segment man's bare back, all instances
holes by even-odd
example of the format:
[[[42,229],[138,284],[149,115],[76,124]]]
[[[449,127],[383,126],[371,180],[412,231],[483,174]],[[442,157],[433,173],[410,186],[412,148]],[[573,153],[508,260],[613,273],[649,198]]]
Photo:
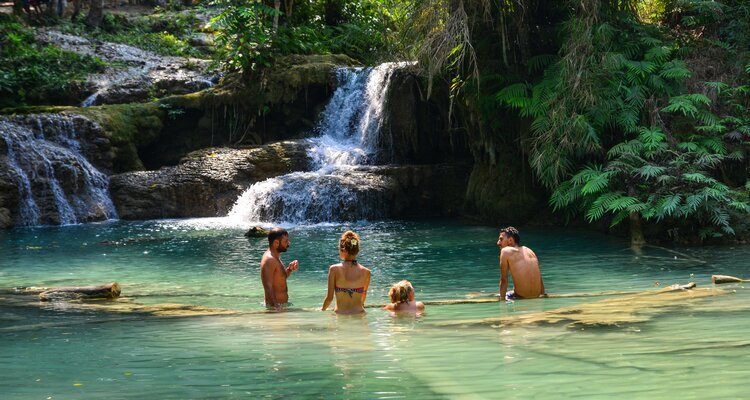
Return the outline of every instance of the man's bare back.
[[[508,285],[508,274],[512,277],[514,285],[513,292],[513,296],[517,298],[535,298],[545,293],[544,285],[542,279],[537,256],[530,248],[518,245],[515,238],[519,238],[518,231],[514,228],[510,227],[501,232],[497,245],[501,247],[500,262],[501,275],[500,284],[500,295],[505,296]]]

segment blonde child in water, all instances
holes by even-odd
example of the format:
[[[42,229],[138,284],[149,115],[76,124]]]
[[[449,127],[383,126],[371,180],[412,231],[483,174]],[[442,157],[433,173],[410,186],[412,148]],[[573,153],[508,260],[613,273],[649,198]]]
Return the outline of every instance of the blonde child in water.
[[[415,301],[415,293],[412,284],[407,280],[402,280],[392,286],[389,292],[391,303],[384,306],[384,309],[395,312],[415,312],[415,313],[424,311],[425,305],[421,302]]]

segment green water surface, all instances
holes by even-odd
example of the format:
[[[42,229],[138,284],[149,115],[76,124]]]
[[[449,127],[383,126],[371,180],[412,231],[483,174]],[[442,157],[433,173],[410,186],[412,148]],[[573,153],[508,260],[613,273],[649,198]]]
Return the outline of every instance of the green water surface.
[[[642,322],[603,327],[572,327],[564,323],[505,327],[481,319],[532,314],[572,305],[600,301],[603,297],[570,297],[494,303],[429,306],[422,317],[396,317],[376,308],[360,316],[343,316],[317,311],[325,295],[328,265],[337,262],[337,236],[350,227],[363,237],[359,261],[374,272],[367,303],[385,303],[390,283],[403,279],[412,280],[419,300],[463,299],[472,294],[481,299],[498,290],[497,229],[444,221],[363,223],[352,225],[289,226],[291,247],[282,260],[300,259],[300,269],[289,280],[291,312],[265,313],[258,261],[267,245],[264,239],[245,239],[242,227],[228,227],[218,219],[130,223],[118,222],[60,227],[26,228],[0,232],[0,287],[89,285],[118,281],[126,301],[148,304],[175,303],[243,310],[240,315],[166,318],[77,310],[60,301],[22,308],[0,299],[0,397],[12,399],[125,398],[481,398],[538,399],[561,398],[749,398],[750,369],[750,288],[739,284],[724,286],[733,293],[661,307]],[[645,248],[636,252],[622,239],[560,229],[530,229],[522,231],[523,242],[538,253],[547,291],[554,294],[590,292],[655,290],[672,283],[696,282],[699,287],[711,287],[710,275],[723,274],[750,277],[750,247],[707,247],[684,249]]]

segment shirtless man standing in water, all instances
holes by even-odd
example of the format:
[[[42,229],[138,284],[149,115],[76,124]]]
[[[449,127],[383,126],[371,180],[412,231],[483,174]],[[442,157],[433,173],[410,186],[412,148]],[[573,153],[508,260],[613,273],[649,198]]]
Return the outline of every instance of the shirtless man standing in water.
[[[289,263],[286,268],[280,259],[280,253],[286,252],[290,245],[288,233],[285,229],[277,227],[270,230],[268,235],[269,247],[267,251],[263,254],[260,267],[261,271],[261,278],[265,294],[265,302],[266,306],[278,309],[288,302],[287,278],[298,269],[298,263],[297,259]]]
[[[505,296],[505,300],[537,298],[545,293],[544,286],[539,267],[539,263],[536,254],[530,249],[524,246],[520,246],[520,235],[518,230],[513,227],[508,227],[501,230],[497,244],[501,248],[500,259],[500,268],[501,272],[500,287],[500,295]],[[509,271],[513,279],[514,287],[512,291],[506,292],[508,288],[508,275]]]

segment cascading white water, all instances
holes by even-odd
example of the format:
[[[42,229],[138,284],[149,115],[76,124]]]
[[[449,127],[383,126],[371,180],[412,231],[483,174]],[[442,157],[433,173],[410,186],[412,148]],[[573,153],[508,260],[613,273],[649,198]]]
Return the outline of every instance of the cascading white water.
[[[18,186],[19,208],[15,224],[30,226],[42,224],[71,224],[100,219],[117,218],[115,208],[108,194],[108,178],[98,170],[82,155],[75,125],[68,117],[59,115],[47,115],[36,118],[36,131],[25,125],[7,120],[0,120],[0,137],[7,150],[7,166]]]
[[[363,166],[372,164],[377,151],[378,136],[385,117],[383,110],[393,72],[412,63],[385,63],[373,68],[341,68],[337,70],[338,86],[321,116],[317,129],[318,136],[310,140],[311,171],[291,173],[254,184],[241,195],[227,217],[244,222],[327,222],[366,219],[382,217],[386,207],[383,194],[387,184],[385,178],[365,172]]]

